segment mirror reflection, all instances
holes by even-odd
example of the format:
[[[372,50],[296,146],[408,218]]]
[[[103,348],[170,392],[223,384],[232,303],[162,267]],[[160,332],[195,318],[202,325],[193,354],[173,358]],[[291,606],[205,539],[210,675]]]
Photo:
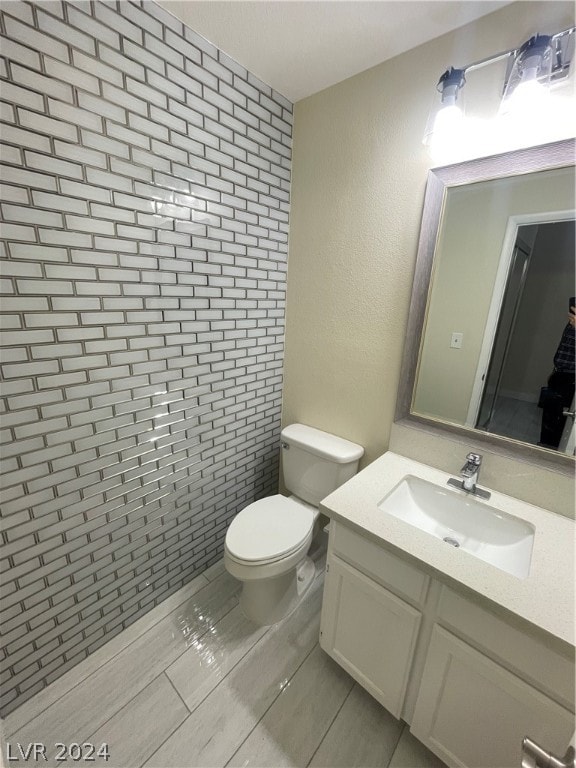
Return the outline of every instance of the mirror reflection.
[[[570,309],[575,295],[575,197],[572,167],[508,177],[447,188],[436,246],[412,409],[415,414],[482,431],[574,455],[574,320]]]

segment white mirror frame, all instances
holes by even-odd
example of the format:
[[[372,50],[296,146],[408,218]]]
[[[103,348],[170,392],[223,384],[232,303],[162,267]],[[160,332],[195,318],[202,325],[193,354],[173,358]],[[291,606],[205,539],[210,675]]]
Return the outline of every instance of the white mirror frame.
[[[434,256],[447,188],[461,185],[570,166],[575,167],[576,140],[570,139],[502,154],[429,170],[424,202],[415,270],[396,408],[395,421],[410,426],[417,426],[440,436],[451,436],[472,439],[475,444],[485,445],[487,449],[510,457],[532,462],[565,474],[573,474],[575,465],[573,457],[478,430],[429,418],[412,413],[411,406],[416,377]]]

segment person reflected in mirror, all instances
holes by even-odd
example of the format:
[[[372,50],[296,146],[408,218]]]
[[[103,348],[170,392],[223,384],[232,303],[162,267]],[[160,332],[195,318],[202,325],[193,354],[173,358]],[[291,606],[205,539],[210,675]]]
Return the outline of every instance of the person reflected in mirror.
[[[554,359],[554,369],[547,382],[547,386],[542,389],[539,406],[543,409],[540,440],[539,445],[548,448],[557,449],[561,439],[566,420],[562,410],[571,406],[575,395],[575,336],[576,314],[576,297],[570,297],[569,306],[568,322],[563,331]]]

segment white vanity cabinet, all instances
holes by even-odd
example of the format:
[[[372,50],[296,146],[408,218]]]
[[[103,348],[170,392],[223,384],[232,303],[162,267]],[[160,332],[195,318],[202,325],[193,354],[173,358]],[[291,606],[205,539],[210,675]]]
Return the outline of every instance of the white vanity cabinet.
[[[481,599],[429,575],[422,568],[333,520],[331,524],[320,641],[322,647],[395,716],[408,721],[415,736],[450,766],[476,766],[483,768],[520,768],[522,739],[527,735],[552,752],[563,755],[574,730],[574,657],[572,648],[536,628],[527,632],[527,625]]]
[[[340,525],[332,524],[330,535],[330,554],[328,559],[323,602],[320,641],[321,647],[397,718],[401,715],[422,616],[418,606],[424,602],[429,578],[393,554],[383,559],[380,547]]]

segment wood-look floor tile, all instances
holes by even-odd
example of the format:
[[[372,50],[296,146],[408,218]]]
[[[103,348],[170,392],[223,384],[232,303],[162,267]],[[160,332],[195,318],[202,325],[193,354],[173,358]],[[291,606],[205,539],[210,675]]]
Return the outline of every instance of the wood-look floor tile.
[[[227,765],[232,766],[251,766],[263,768],[300,767],[305,768],[349,693],[354,683],[351,677],[339,666],[317,645]]]
[[[259,627],[245,617],[237,605],[213,627],[194,643],[172,664],[167,668],[166,673],[189,709],[194,710],[210,692],[270,628]]]
[[[110,752],[110,759],[106,764],[106,768],[138,768],[185,719],[189,714],[188,710],[166,676],[160,675],[92,735],[88,741],[94,745],[107,744]]]
[[[224,559],[222,558],[203,572],[203,576],[210,581],[216,578],[225,572]]]
[[[359,685],[355,684],[317,751],[309,764],[311,768],[380,768],[388,765],[402,733],[403,723],[395,718]]]
[[[181,768],[185,766],[223,766],[233,755],[286,685],[317,642],[319,634],[320,607],[322,594],[322,579],[317,579],[302,603],[291,616],[272,627],[155,754],[147,762],[145,766],[167,768]]]
[[[4,729],[7,736],[13,734],[49,707],[127,647],[157,623],[188,600],[209,582],[201,574],[165,600],[84,660],[5,718]]]
[[[226,574],[208,583],[196,594],[157,623],[125,649],[14,734],[13,739],[25,743],[37,741],[46,742],[55,740],[66,743],[83,741],[145,687],[194,642],[212,627],[237,604],[237,584]]]

